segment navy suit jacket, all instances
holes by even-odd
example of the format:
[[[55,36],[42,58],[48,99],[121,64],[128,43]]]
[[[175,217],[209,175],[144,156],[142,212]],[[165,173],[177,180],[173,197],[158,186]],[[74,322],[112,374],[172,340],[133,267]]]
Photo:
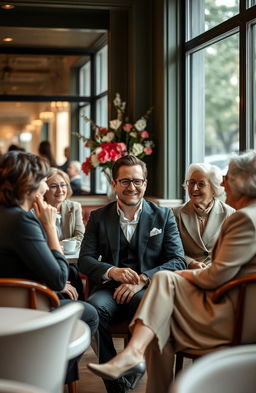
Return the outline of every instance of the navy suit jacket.
[[[41,224],[31,211],[27,212],[20,207],[16,206],[11,207],[7,207],[0,205],[0,277],[5,277],[24,278],[38,281],[46,285],[53,290],[58,291],[63,289],[68,278],[68,264],[64,255],[55,250],[51,250],[48,245],[46,235]]]
[[[141,272],[150,277],[159,270],[177,270],[186,269],[183,247],[177,226],[176,221],[171,209],[160,207],[151,202],[144,200],[138,228],[138,264]],[[93,282],[98,287],[102,286],[104,273],[112,266],[119,267],[120,229],[120,225],[119,216],[117,212],[117,202],[113,202],[104,207],[91,212],[84,237],[81,247],[78,265],[81,272],[87,275]]]

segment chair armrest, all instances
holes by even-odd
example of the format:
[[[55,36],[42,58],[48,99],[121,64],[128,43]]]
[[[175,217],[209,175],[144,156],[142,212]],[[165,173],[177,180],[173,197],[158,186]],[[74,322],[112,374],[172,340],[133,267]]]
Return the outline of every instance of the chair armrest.
[[[238,287],[245,286],[250,283],[256,282],[256,274],[254,273],[255,274],[250,274],[233,279],[225,283],[216,289],[213,294],[213,302],[215,303],[219,302],[222,296],[227,292],[235,287]]]
[[[213,294],[213,302],[217,303],[220,301],[222,296],[232,289],[236,287],[238,291],[235,309],[234,312],[234,324],[233,335],[231,343],[233,345],[240,345],[242,342],[242,336],[244,320],[244,307],[246,299],[246,294],[247,286],[256,282],[256,273],[250,274],[240,277],[236,278],[225,283],[215,290]]]
[[[91,284],[88,276],[80,272],[79,274],[83,285],[84,300],[86,300],[89,296],[91,292]]]

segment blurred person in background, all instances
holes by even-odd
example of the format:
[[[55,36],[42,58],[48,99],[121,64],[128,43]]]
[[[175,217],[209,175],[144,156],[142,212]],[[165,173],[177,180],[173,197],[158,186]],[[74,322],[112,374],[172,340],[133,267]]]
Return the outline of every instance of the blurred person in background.
[[[80,195],[81,193],[81,174],[80,176],[81,170],[81,163],[78,161],[70,161],[70,162],[67,168],[67,172],[69,176],[70,180],[70,184],[73,192],[74,197],[76,195]]]
[[[38,152],[40,157],[47,159],[48,162],[51,167],[57,167],[56,161],[52,152],[52,150],[51,145],[49,141],[41,141],[38,148]]]
[[[64,153],[65,158],[66,156],[66,161],[60,166],[58,166],[59,169],[67,173],[67,169],[70,161],[70,148],[68,145],[66,148],[65,146]]]

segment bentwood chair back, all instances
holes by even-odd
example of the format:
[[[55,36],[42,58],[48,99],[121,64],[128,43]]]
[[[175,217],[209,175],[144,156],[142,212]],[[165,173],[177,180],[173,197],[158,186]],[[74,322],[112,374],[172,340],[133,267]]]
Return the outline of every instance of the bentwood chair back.
[[[60,305],[59,299],[55,292],[50,289],[44,285],[34,281],[20,278],[0,278],[0,307],[21,307],[25,308],[38,309],[48,311],[52,308]]]
[[[246,300],[250,290],[255,289],[256,279],[256,274],[254,273],[235,278],[225,283],[216,289],[213,293],[213,301],[217,303],[221,302],[223,296],[231,295],[234,288],[237,292],[237,296],[234,299],[234,314],[233,337],[230,345],[225,347],[217,347],[205,349],[190,349],[188,348],[182,351],[176,352],[176,357],[175,376],[179,373],[183,366],[183,362],[184,358],[195,360],[212,352],[222,350],[226,348],[240,345],[243,343],[244,327],[247,326],[247,336],[252,338],[251,342],[256,344],[255,327],[256,320],[255,313],[251,313],[251,304]]]
[[[72,331],[83,310],[83,305],[74,302],[59,308],[49,313],[36,310],[29,310],[30,313],[35,313],[36,318],[21,320],[17,323],[5,323],[3,320],[0,324],[0,346],[1,350],[0,363],[0,378],[14,380],[25,383],[30,384],[43,389],[48,393],[62,393],[67,366],[69,345]],[[4,315],[5,310],[12,310],[12,308],[1,308],[0,314]],[[14,317],[17,318],[18,310],[22,314],[21,309],[17,308]]]
[[[229,393],[255,393],[256,389],[256,345],[243,345],[226,349],[209,354],[196,361],[192,366],[182,371],[177,378],[174,384],[170,389],[170,393],[218,393],[222,392]]]

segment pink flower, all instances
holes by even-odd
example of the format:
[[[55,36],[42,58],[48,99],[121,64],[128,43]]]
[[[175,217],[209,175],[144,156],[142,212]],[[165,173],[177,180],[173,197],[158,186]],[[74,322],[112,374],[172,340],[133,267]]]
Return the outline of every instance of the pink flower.
[[[153,150],[151,149],[153,148],[147,147],[144,148],[144,152],[147,156],[148,155],[152,154]]]
[[[109,153],[106,149],[102,149],[98,154],[97,156],[98,160],[100,163],[104,163],[108,161],[109,159]]]
[[[124,124],[123,129],[124,131],[129,132],[130,132],[130,131],[133,126],[133,125],[129,123],[125,123],[127,124]]]
[[[121,152],[126,151],[127,150],[126,145],[125,143],[121,142],[119,143],[117,143],[116,149]]]
[[[148,138],[149,136],[149,135],[148,131],[145,130],[141,132],[141,136],[144,140],[144,138]]]
[[[122,156],[121,155],[116,149],[111,149],[109,153],[109,154],[111,161],[115,161]]]

